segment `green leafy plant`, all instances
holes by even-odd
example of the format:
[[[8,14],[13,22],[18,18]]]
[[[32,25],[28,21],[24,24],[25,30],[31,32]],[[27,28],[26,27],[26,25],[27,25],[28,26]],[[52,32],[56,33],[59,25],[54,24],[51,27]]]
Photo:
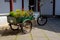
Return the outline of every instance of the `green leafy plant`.
[[[19,10],[17,9],[15,12],[13,11],[10,12],[10,16],[17,17],[15,18],[19,17],[23,17],[30,16],[29,12],[30,13],[29,11],[25,11]]]
[[[10,14],[10,16],[15,16],[16,15],[14,11],[11,11]]]

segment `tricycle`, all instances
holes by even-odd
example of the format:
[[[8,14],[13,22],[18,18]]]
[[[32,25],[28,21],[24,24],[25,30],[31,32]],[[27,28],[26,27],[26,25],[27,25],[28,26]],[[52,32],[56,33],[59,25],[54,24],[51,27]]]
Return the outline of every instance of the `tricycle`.
[[[29,14],[29,16],[25,16],[27,15],[23,16],[16,17],[9,15],[7,16],[7,20],[11,29],[14,31],[21,29],[21,30],[23,33],[27,33],[31,32],[32,28],[32,22],[30,22],[34,19],[33,15]],[[17,14],[18,14],[18,13],[17,12]],[[21,14],[22,14],[22,13],[21,12]]]

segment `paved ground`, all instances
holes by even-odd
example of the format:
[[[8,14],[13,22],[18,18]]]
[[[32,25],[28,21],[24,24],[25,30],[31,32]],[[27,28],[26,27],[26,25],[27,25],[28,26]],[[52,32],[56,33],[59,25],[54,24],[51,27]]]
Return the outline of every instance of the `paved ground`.
[[[39,26],[37,25],[33,26],[33,28],[31,32],[31,33],[26,34],[22,34],[19,30],[19,32],[15,31],[15,32],[9,29],[9,26],[7,25],[4,26],[4,25],[1,26],[0,31],[0,40],[60,40],[60,19],[57,19],[53,18],[55,19],[50,18],[49,20],[48,18],[48,23],[44,26]],[[7,28],[9,30],[4,30]]]

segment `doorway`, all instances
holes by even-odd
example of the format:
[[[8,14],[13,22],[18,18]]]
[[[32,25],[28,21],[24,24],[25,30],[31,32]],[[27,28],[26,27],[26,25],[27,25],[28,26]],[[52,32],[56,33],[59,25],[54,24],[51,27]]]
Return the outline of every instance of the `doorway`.
[[[35,11],[36,11],[36,0],[29,0],[29,11],[30,9],[31,11],[31,7],[30,6],[33,5],[35,7],[32,7],[32,10]]]

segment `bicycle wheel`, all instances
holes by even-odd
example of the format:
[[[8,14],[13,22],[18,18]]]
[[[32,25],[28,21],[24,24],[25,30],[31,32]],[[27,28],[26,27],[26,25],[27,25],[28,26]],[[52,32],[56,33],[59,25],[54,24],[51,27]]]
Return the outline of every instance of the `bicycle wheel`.
[[[14,31],[19,30],[19,26],[11,24],[9,24],[10,28]]]
[[[31,32],[32,28],[32,22],[31,21],[27,21],[23,23],[23,33],[25,34]]]
[[[47,22],[47,17],[45,17],[39,16],[37,19],[37,21],[38,25],[42,26],[46,24]]]

